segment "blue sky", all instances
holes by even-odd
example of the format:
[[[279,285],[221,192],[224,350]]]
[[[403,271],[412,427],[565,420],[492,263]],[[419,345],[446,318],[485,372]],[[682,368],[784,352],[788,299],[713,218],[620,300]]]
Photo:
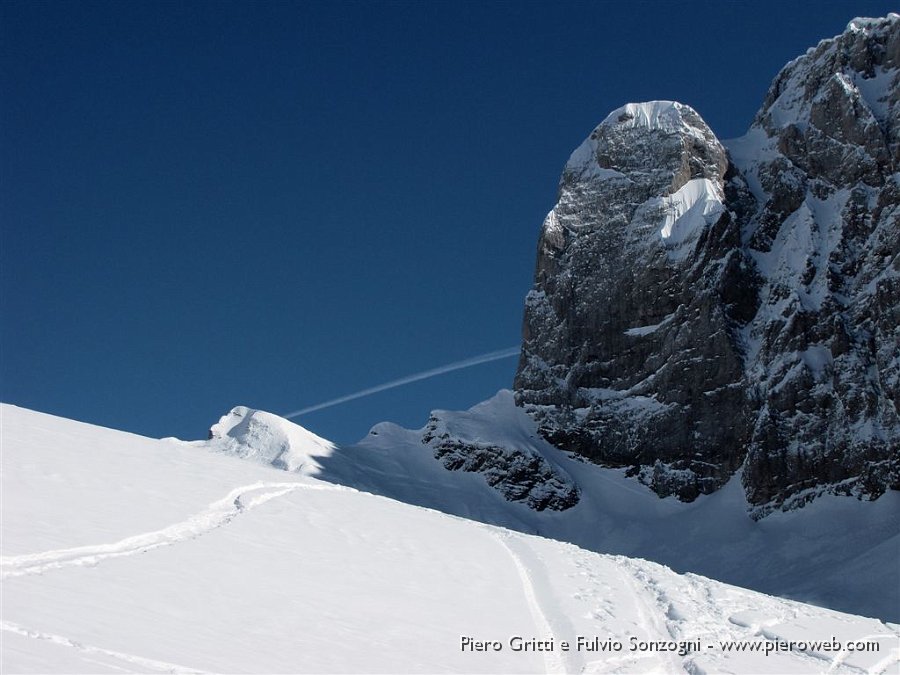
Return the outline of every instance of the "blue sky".
[[[512,347],[519,342],[523,298],[530,285],[539,226],[554,200],[559,173],[569,154],[609,111],[629,101],[672,98],[694,106],[722,139],[744,133],[779,67],[860,16],[878,16],[893,10],[888,2],[294,3],[50,3],[6,1],[0,8],[0,396],[5,402],[152,436],[204,437],[209,425],[237,403],[281,414],[486,352]],[[419,428],[433,408],[465,408],[512,384],[514,357],[436,377],[309,414],[296,420],[321,435],[343,442],[357,439],[382,419]]]

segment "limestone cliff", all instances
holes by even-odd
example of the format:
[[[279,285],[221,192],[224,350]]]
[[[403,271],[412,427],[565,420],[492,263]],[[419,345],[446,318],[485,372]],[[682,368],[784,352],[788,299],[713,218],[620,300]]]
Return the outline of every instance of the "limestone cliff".
[[[843,34],[820,44],[786,66],[776,78],[747,136],[724,145],[691,107],[666,101],[627,105],[611,113],[573,153],[561,176],[558,201],[541,228],[534,287],[526,299],[522,354],[515,382],[516,400],[538,421],[541,434],[555,445],[606,465],[632,467],[634,475],[661,495],[689,500],[717,489],[741,467],[746,494],[758,517],[774,508],[798,505],[824,491],[874,498],[900,483],[900,300],[900,16],[853,20]]]

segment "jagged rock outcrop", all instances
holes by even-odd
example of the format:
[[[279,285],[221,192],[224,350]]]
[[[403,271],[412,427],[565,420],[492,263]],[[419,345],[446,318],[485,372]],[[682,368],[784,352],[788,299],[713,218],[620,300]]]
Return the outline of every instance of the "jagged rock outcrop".
[[[515,383],[517,401],[537,420],[541,434],[553,444],[607,465],[627,466],[657,493],[689,500],[718,488],[740,467],[748,499],[758,517],[777,507],[790,508],[826,490],[872,498],[900,484],[900,292],[900,17],[853,20],[844,34],[824,42],[791,63],[777,76],[748,134],[725,147],[692,108],[673,102],[632,103],[611,113],[573,153],[562,174],[558,202],[543,223],[534,286],[526,301],[522,353]]]
[[[535,287],[527,298],[522,359],[515,383],[519,398],[540,423],[543,435],[556,445],[608,464],[654,467],[646,477],[660,493],[690,498],[721,486],[741,462],[740,448],[749,434],[743,402],[741,357],[733,339],[730,315],[738,311],[723,300],[741,272],[738,226],[724,207],[724,178],[728,165],[726,150],[695,111],[676,102],[656,102],[626,106],[610,114],[570,158],[562,177],[558,203],[546,219],[540,240]],[[723,425],[715,413],[725,407],[738,412]],[[722,448],[732,448],[731,458],[721,463]]]
[[[469,439],[463,429],[455,428],[454,420],[468,413],[450,413],[451,419],[444,418],[448,413],[433,412],[422,436],[422,442],[433,450],[434,457],[449,471],[480,472],[488,484],[510,501],[521,502],[538,511],[546,510],[561,511],[573,506],[579,502],[579,491],[571,478],[553,467],[540,453],[524,444],[511,444],[507,442],[487,442],[481,439]]]

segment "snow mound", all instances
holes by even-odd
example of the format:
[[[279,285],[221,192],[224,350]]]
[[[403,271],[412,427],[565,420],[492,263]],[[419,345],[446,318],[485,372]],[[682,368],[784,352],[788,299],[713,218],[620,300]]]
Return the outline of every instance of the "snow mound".
[[[312,433],[301,426],[273,414],[238,405],[210,428],[209,438],[214,448],[246,459],[250,459],[292,472],[314,475],[322,469],[316,458],[329,457],[337,449],[333,443]]]

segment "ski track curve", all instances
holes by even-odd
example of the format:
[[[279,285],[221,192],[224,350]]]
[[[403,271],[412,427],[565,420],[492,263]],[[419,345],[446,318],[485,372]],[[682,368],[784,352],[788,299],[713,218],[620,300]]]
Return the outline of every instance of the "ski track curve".
[[[132,669],[123,669],[111,664],[103,663],[102,665],[135,673],[159,672],[164,673],[180,673],[206,675],[207,671],[116,651],[85,644],[63,636],[36,631],[8,621],[0,621],[0,631],[5,631],[29,638],[38,640],[47,641],[62,646],[75,649],[85,654],[99,655],[113,658],[130,665]]]
[[[481,526],[506,552],[516,568],[521,584],[525,600],[539,635],[544,636],[543,639],[552,638],[554,645],[554,651],[541,652],[544,663],[544,672],[549,674],[581,672],[583,665],[575,662],[576,654],[572,652],[561,652],[560,647],[561,637],[554,628],[554,623],[559,623],[548,616],[542,604],[538,587],[535,581],[535,560],[525,560],[532,557],[532,553],[523,551],[527,545],[521,538],[511,532],[490,526]],[[564,617],[562,612],[556,613]],[[545,599],[544,604],[548,604]]]
[[[237,516],[269,501],[298,489],[338,491],[349,489],[342,486],[326,484],[321,485],[297,482],[259,482],[235,488],[221,499],[212,503],[204,510],[185,520],[159,530],[131,536],[114,543],[83,546],[15,556],[0,557],[0,580],[22,576],[40,574],[50,570],[73,566],[93,566],[107,559],[130,556],[197,538],[229,523]]]

